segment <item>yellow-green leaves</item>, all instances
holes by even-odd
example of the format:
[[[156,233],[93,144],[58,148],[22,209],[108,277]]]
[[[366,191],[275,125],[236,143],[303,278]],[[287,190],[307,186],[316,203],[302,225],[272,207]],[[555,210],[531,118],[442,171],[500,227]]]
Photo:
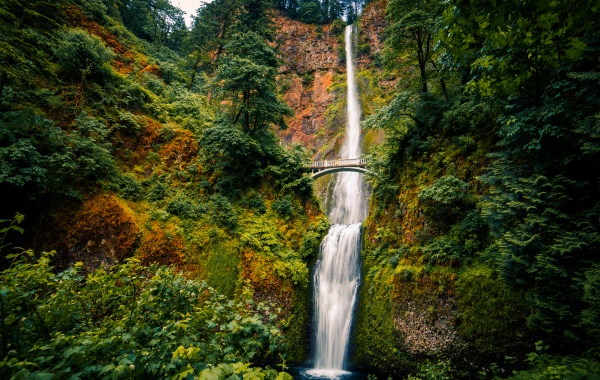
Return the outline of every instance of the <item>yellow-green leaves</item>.
[[[598,17],[597,7],[590,7],[587,3],[573,0],[558,2],[531,2],[525,3],[517,1],[504,2],[498,7],[487,1],[471,1],[453,0],[449,5],[444,15],[440,37],[444,46],[450,51],[455,60],[469,67],[472,77],[468,90],[475,90],[484,95],[511,94],[526,83],[535,86],[542,86],[547,81],[551,71],[560,65],[563,60],[578,60],[585,45],[581,38],[586,31],[591,30],[593,21]],[[598,4],[597,0],[592,3]]]

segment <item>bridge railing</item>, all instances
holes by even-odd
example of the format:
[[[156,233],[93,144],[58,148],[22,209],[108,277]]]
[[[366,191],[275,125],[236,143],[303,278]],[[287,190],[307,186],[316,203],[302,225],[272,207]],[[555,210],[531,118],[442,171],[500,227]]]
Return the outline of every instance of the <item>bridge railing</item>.
[[[354,159],[336,159],[332,160],[316,161],[312,162],[309,166],[310,169],[323,169],[337,167],[363,167],[367,165],[367,159],[363,158],[356,158]]]

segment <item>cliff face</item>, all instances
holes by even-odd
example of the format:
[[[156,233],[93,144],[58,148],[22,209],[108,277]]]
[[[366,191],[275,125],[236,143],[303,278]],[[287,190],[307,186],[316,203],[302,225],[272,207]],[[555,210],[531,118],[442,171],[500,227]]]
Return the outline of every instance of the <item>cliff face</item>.
[[[320,151],[319,158],[333,154],[333,149],[323,149],[323,147],[336,147],[335,141],[345,122],[337,119],[343,118],[343,112],[336,112],[334,103],[341,101],[345,102],[345,90],[331,91],[335,85],[345,86],[345,69],[344,25],[335,23],[328,25],[308,25],[278,14],[276,20],[279,49],[283,63],[279,72],[279,83],[284,93],[284,99],[294,111],[294,115],[287,120],[289,129],[279,132],[279,136],[285,143],[299,143],[315,152]],[[358,45],[363,47],[363,51],[357,50],[357,65],[362,69],[370,67],[375,54],[381,51],[383,31],[385,27],[385,19],[384,15],[385,1],[376,1],[368,4],[363,13],[363,18],[360,23]]]
[[[383,50],[384,34],[384,30],[387,25],[385,17],[385,9],[387,5],[387,0],[375,0],[366,5],[360,18],[359,23],[360,35],[359,39],[365,48],[368,46],[368,54],[361,54],[358,58],[358,66],[362,68],[369,67],[373,62],[373,57],[378,54]]]
[[[334,95],[327,91],[333,82],[335,73],[344,73],[344,64],[338,57],[338,49],[343,48],[338,37],[330,25],[319,27],[315,25],[308,25],[278,14],[276,19],[277,31],[277,39],[283,63],[280,69],[280,84],[284,90],[284,99],[294,111],[294,115],[287,120],[289,128],[284,131],[280,132],[280,138],[287,143],[300,143],[306,147],[315,150],[325,142],[317,140],[317,134],[324,128],[326,108],[334,101]]]
[[[332,25],[325,25],[321,26],[306,24],[279,14],[276,18],[277,35],[276,38],[280,44],[279,48],[283,60],[283,64],[280,68],[280,74],[286,74],[293,73],[299,75],[303,75],[313,73],[316,71],[343,71],[344,67],[343,62],[338,61],[337,50],[340,46],[338,39],[339,34],[343,32],[343,28],[332,28]]]

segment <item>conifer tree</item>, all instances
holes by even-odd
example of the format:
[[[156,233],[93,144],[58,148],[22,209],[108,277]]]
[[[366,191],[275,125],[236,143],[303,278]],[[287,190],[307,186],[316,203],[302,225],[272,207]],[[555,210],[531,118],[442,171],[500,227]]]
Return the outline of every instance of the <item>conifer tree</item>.
[[[275,52],[261,36],[254,32],[231,35],[231,40],[225,48],[227,53],[217,71],[216,80],[220,84],[219,91],[221,97],[229,103],[229,118],[232,123],[241,126],[242,130],[252,136],[258,131],[272,125],[283,129],[287,127],[284,116],[291,115],[291,110],[278,96],[275,78],[279,62]]]

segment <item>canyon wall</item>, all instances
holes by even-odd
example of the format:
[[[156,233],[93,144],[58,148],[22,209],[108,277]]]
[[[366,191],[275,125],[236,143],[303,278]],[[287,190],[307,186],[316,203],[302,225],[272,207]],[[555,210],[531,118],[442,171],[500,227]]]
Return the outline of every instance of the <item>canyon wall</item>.
[[[324,158],[332,158],[341,141],[337,141],[341,129],[345,124],[345,120],[340,120],[342,112],[336,112],[335,102],[345,102],[345,57],[343,35],[345,24],[339,21],[328,25],[313,25],[300,22],[280,14],[276,16],[277,33],[276,37],[283,64],[280,68],[278,81],[286,102],[294,111],[294,115],[287,119],[288,129],[279,132],[279,137],[286,143],[299,143],[311,150],[317,159]],[[385,1],[376,1],[367,5],[358,26],[360,35],[358,45],[363,47],[356,60],[359,69],[371,68],[374,57],[382,50],[383,32],[386,24],[384,15]]]

